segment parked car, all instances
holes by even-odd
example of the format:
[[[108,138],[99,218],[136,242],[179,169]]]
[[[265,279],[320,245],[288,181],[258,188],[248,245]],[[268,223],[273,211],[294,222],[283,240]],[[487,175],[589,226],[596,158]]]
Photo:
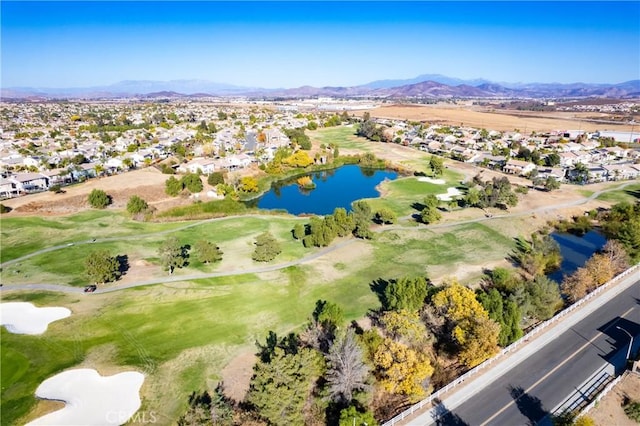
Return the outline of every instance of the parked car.
[[[97,286],[95,285],[89,285],[85,287],[84,290],[85,293],[90,293],[94,292],[97,288]]]

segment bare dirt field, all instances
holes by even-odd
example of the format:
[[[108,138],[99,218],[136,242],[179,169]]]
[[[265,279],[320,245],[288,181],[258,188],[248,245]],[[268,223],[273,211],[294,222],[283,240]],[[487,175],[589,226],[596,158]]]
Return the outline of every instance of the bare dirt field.
[[[630,398],[636,400],[640,399],[640,375],[627,372],[625,377],[592,409],[586,414],[593,419],[598,426],[608,426],[612,425],[619,426],[633,426],[638,424],[627,417],[623,410],[622,406],[624,398]]]
[[[586,121],[586,115],[579,113],[559,112],[555,113],[543,112],[538,113],[532,111],[525,114],[516,111],[510,112],[503,112],[475,110],[468,106],[398,104],[379,107],[368,111],[372,117],[394,119],[404,119],[418,121],[424,121],[434,124],[442,124],[483,128],[500,131],[512,131],[518,128],[521,132],[528,133],[532,131],[541,132],[560,130],[577,130],[594,131],[599,130],[632,131],[632,126],[609,123]],[[607,116],[597,117],[606,121]]]

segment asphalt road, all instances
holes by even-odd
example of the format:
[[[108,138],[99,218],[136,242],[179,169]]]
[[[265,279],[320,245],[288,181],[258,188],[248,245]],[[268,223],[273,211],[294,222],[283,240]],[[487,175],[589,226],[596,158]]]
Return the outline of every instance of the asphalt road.
[[[623,369],[630,340],[628,334],[615,327],[621,327],[636,337],[634,344],[634,352],[639,347],[640,339],[640,281],[637,282],[552,341],[481,391],[450,411],[439,423],[445,425],[516,425],[549,424],[549,413],[564,402],[569,397],[585,390],[584,383],[596,373],[606,368],[619,372]]]

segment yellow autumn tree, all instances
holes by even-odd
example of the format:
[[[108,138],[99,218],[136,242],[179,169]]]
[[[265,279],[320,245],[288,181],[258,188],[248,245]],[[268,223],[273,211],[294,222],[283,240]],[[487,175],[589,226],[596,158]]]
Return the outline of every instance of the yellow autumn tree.
[[[303,168],[308,166],[313,163],[313,159],[310,157],[306,151],[299,150],[295,153],[283,159],[281,163],[294,167]]]
[[[418,400],[423,397],[426,393],[423,383],[433,374],[434,370],[427,355],[421,352],[416,351],[401,343],[395,341],[389,338],[385,338],[378,347],[374,355],[374,364],[376,368],[376,375],[382,388],[391,393],[406,395],[412,401]]]
[[[454,281],[446,288],[435,295],[432,302],[435,307],[447,320],[452,328],[452,336],[460,348],[459,361],[469,368],[477,365],[495,354],[498,349],[498,341],[500,330],[499,324],[489,318],[488,313],[476,298],[474,292]]]
[[[403,309],[398,311],[387,311],[381,316],[380,321],[388,335],[395,340],[406,344],[414,348],[422,347],[426,342],[428,337],[428,333],[425,325],[420,318],[419,314],[415,311],[411,311]]]

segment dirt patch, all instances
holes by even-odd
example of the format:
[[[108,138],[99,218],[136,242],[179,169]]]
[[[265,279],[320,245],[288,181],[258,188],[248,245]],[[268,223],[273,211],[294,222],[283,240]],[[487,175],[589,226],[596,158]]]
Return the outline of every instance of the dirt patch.
[[[608,123],[596,123],[585,120],[585,114],[561,112],[550,112],[542,113],[528,112],[526,116],[519,115],[515,112],[500,112],[484,108],[473,108],[469,106],[439,105],[390,105],[381,107],[368,111],[372,117],[392,119],[404,119],[416,121],[423,121],[433,124],[440,124],[460,126],[467,126],[502,131],[512,131],[516,128],[525,133],[533,131],[542,132],[560,130],[580,129],[586,131],[606,130],[631,131],[631,126]],[[606,120],[608,117],[598,117]]]
[[[249,388],[251,378],[253,374],[253,366],[257,363],[258,359],[253,351],[248,350],[241,353],[234,358],[225,366],[221,372],[222,380],[224,384],[224,393],[230,398],[238,402],[244,400],[246,393]]]
[[[637,400],[640,399],[640,375],[627,372],[618,384],[608,393],[602,399],[597,405],[586,414],[594,420],[596,425],[636,426],[639,424],[628,418],[623,410],[622,404],[625,398],[629,398]]]
[[[151,167],[107,177],[92,179],[84,183],[63,188],[65,192],[61,194],[46,192],[28,195],[3,201],[4,205],[12,208],[11,216],[28,215],[60,215],[71,214],[81,211],[90,209],[87,199],[88,194],[94,189],[99,189],[103,190],[112,197],[112,203],[107,209],[124,209],[131,196],[137,195],[146,200],[149,204],[154,205],[177,200],[182,203],[189,203],[189,200],[168,197],[165,192],[165,182],[168,176]]]

